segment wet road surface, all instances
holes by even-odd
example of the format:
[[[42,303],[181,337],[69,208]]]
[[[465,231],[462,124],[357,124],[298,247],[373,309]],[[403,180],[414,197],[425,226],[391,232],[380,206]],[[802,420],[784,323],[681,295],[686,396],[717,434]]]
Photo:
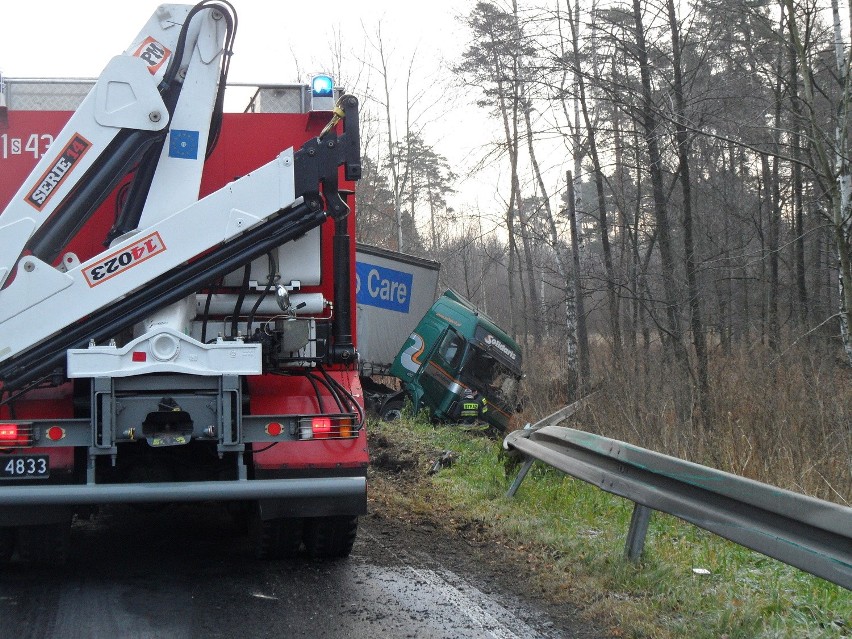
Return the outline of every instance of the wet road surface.
[[[247,540],[223,509],[211,504],[172,506],[158,513],[145,513],[126,507],[112,506],[90,521],[76,522],[72,532],[72,552],[67,566],[56,569],[34,567],[15,561],[0,568],[0,639],[191,638],[320,637],[333,639],[392,638],[464,639],[468,638],[527,639],[562,637],[601,637],[595,631],[565,615],[553,616],[490,580],[487,573],[472,572],[470,550],[434,542],[430,531],[415,533],[396,522],[369,516],[361,518],[358,537],[350,559],[332,562],[313,562],[309,560],[257,561]]]

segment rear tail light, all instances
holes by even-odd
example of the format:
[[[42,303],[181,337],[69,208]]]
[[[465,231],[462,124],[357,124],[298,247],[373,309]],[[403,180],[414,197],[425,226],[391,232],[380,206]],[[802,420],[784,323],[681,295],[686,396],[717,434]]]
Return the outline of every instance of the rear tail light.
[[[346,416],[314,416],[300,418],[300,437],[303,440],[316,439],[337,439],[358,437],[359,428],[355,422],[354,417]]]
[[[0,448],[9,447],[31,446],[32,442],[32,423],[19,423],[0,423]]]
[[[331,419],[324,417],[316,417],[311,420],[312,437],[317,439],[322,438],[327,438],[331,435],[332,431]]]

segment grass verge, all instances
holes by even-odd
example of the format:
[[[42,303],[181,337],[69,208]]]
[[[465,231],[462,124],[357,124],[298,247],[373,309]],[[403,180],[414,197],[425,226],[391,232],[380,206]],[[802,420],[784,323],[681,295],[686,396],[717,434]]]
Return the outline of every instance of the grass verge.
[[[623,559],[622,554],[633,504],[540,464],[535,464],[513,500],[505,496],[517,468],[508,468],[499,442],[455,426],[433,426],[412,419],[391,423],[369,424],[375,499],[401,516],[425,518],[457,535],[460,530],[483,537],[518,554],[528,563],[530,578],[555,601],[579,606],[591,619],[611,629],[613,636],[664,639],[852,639],[852,592],[727,541],[661,512],[652,516],[642,562],[634,566]],[[447,450],[453,463],[430,471]]]

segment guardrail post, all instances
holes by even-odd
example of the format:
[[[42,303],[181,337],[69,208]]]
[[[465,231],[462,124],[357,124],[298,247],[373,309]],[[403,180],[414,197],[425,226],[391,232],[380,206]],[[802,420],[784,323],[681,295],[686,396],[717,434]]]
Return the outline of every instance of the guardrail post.
[[[514,497],[515,494],[521,483],[529,471],[535,460],[531,457],[526,458],[526,459],[513,483],[507,493],[507,497]]]
[[[638,562],[641,557],[643,551],[652,509],[635,502],[628,533],[625,548],[625,556],[629,561],[634,563]]]

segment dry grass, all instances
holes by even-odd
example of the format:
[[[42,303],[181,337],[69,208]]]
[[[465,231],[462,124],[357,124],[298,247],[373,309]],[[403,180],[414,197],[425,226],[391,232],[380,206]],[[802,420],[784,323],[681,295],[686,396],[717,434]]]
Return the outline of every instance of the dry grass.
[[[847,505],[852,504],[852,371],[838,364],[837,357],[796,348],[779,357],[760,347],[727,355],[715,352],[710,363],[710,394],[707,415],[700,414],[693,384],[675,371],[659,352],[629,352],[619,361],[601,365],[602,356],[596,359],[594,397],[572,426],[809,495]],[[527,404],[519,423],[534,422],[568,402],[563,365],[550,348],[526,357],[535,367],[527,365]]]

